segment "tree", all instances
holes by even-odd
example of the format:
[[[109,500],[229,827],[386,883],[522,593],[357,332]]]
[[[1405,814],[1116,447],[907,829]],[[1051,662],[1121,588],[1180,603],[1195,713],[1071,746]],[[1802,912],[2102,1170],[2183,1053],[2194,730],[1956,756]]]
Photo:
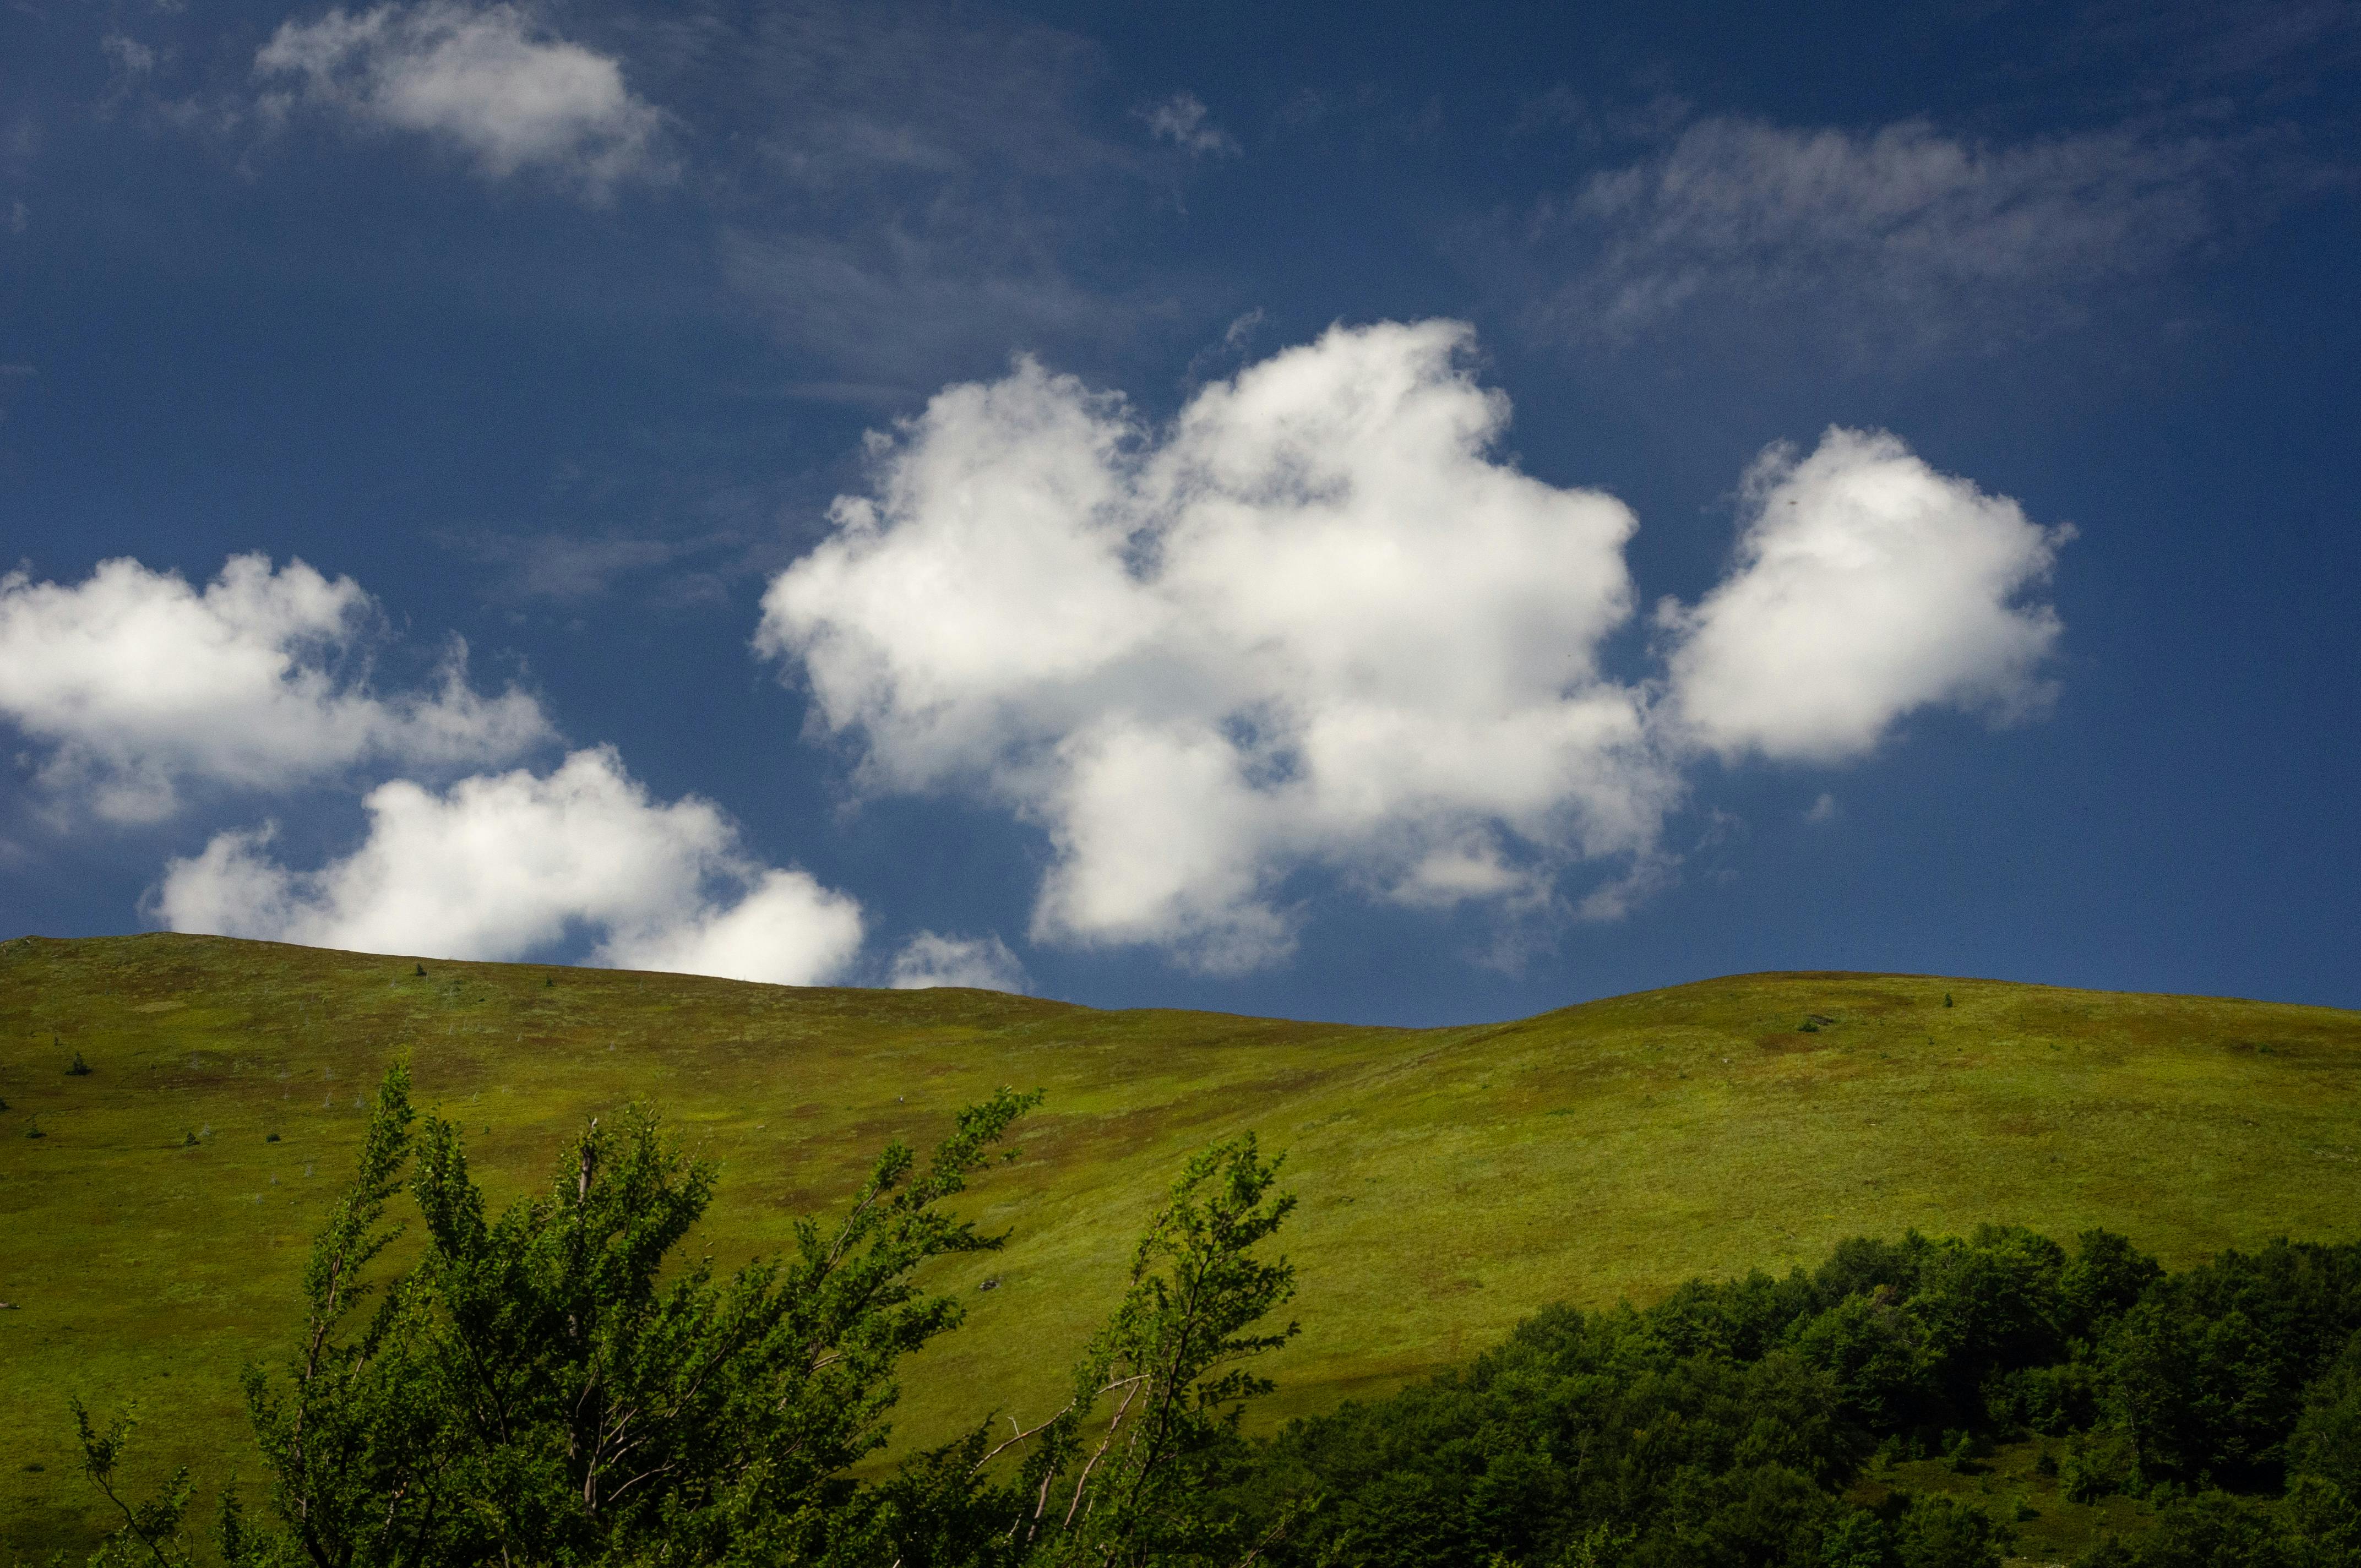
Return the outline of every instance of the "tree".
[[[924,1167],[906,1146],[889,1146],[842,1220],[798,1223],[794,1249],[718,1279],[706,1261],[664,1279],[665,1261],[708,1206],[716,1168],[686,1157],[650,1113],[631,1112],[615,1130],[594,1122],[576,1139],[545,1194],[489,1217],[454,1124],[431,1117],[414,1139],[407,1073],[397,1065],[381,1085],[352,1186],[318,1237],[306,1276],[303,1334],[278,1376],[252,1369],[247,1389],[277,1525],[225,1530],[225,1556],[253,1568],[401,1568],[441,1564],[867,1560],[898,1521],[881,1489],[853,1485],[844,1472],[884,1443],[895,1361],[960,1321],[959,1303],[921,1290],[911,1276],[928,1259],[1000,1245],[942,1209],[1039,1096],[1005,1091],[966,1111]],[[378,1266],[401,1230],[385,1220],[405,1165],[424,1241],[417,1264],[381,1280]]]
[[[1296,1205],[1294,1197],[1273,1190],[1281,1161],[1262,1159],[1252,1134],[1208,1148],[1191,1158],[1135,1252],[1128,1292],[1078,1364],[1070,1403],[1047,1423],[1002,1445],[1034,1442],[1021,1478],[1028,1512],[1020,1535],[1040,1563],[1108,1568],[1132,1564],[1251,1562],[1296,1511],[1283,1507],[1257,1538],[1219,1503],[1220,1482],[1246,1458],[1237,1427],[1246,1401],[1274,1387],[1243,1364],[1290,1341],[1300,1326],[1256,1332],[1258,1323],[1294,1294],[1292,1266],[1254,1255]]]
[[[1294,1335],[1255,1326],[1293,1293],[1292,1268],[1253,1255],[1293,1208],[1250,1135],[1191,1158],[1137,1250],[1128,1293],[1082,1357],[1071,1402],[1050,1420],[994,1445],[989,1423],[870,1484],[850,1473],[885,1444],[898,1359],[960,1321],[960,1303],[919,1288],[914,1272],[932,1258],[1001,1246],[944,1209],[1040,1096],[1005,1091],[965,1111],[928,1160],[890,1145],[840,1220],[799,1222],[793,1248],[717,1278],[708,1261],[666,1267],[711,1201],[716,1168],[686,1156],[652,1113],[632,1110],[612,1129],[594,1121],[571,1144],[544,1193],[492,1214],[469,1171],[458,1126],[412,1111],[407,1070],[396,1064],[380,1085],[350,1185],[318,1234],[303,1277],[303,1325],[280,1365],[247,1373],[248,1409],[269,1482],[267,1519],[251,1519],[235,1489],[224,1491],[216,1540],[231,1568],[522,1568],[525,1564],[901,1563],[902,1568],[1015,1568],[1021,1563],[1250,1563],[1295,1515],[1284,1504],[1251,1530],[1216,1493],[1252,1456],[1237,1428],[1244,1402],[1271,1387],[1242,1365]],[[125,1504],[111,1481],[130,1420],[96,1431],[76,1405],[88,1473],[126,1517],[93,1568],[186,1568],[184,1473],[148,1504]],[[406,1228],[390,1217],[406,1193],[421,1234],[407,1266],[390,1265]]]

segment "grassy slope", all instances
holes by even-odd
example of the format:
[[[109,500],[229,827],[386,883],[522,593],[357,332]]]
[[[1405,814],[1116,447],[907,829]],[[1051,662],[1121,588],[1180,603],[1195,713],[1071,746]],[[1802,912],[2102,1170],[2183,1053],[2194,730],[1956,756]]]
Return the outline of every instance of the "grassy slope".
[[[2176,1264],[2276,1234],[2345,1238],[2361,1223],[2361,1014],[2233,1001],[2086,992],[1985,981],[1842,974],[1750,975],[1593,1003],[1509,1025],[1407,1032],[1159,1011],[1108,1013],[983,992],[804,990],[605,971],[401,960],[221,939],[161,935],[0,946],[0,1541],[24,1552],[84,1538],[93,1520],[63,1440],[65,1394],[171,1413],[142,1447],[216,1480],[239,1453],[235,1368],[283,1343],[310,1231],[347,1168],[367,1091],[392,1051],[410,1053],[421,1100],[467,1122],[478,1174],[502,1193],[533,1184],[582,1117],[645,1096],[725,1166],[702,1245],[726,1266],[783,1245],[793,1215],[839,1200],[885,1139],[932,1140],[955,1106],[1005,1082],[1050,1091],[1017,1163],[972,1195],[972,1212],[1016,1234],[1006,1253],[943,1270],[939,1282],[972,1304],[970,1323],[912,1369],[905,1430],[932,1438],[994,1406],[1038,1415],[1117,1287],[1138,1222],[1189,1148],[1247,1126],[1290,1153],[1303,1337],[1278,1366],[1281,1409],[1313,1409],[1466,1356],[1544,1301],[1648,1299],[1686,1277],[1816,1261],[1840,1237],[2018,1220],[2059,1234],[2105,1224]],[[61,1071],[76,1048],[95,1070]]]

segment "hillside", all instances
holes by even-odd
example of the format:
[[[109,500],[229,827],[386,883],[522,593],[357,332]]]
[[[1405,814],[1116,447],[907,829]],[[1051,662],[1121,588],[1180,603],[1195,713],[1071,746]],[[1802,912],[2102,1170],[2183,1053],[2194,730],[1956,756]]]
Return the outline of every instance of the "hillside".
[[[89,1515],[68,1451],[64,1398],[144,1403],[149,1462],[189,1462],[210,1483],[237,1462],[236,1367],[283,1343],[310,1229],[346,1171],[365,1094],[391,1052],[409,1053],[422,1102],[466,1122],[477,1170],[498,1191],[533,1183],[581,1118],[644,1097],[725,1167],[701,1246],[725,1266],[783,1244],[793,1215],[839,1201],[885,1139],[931,1140],[955,1106],[1004,1083],[1049,1091],[1017,1162],[972,1194],[969,1211],[1014,1234],[1008,1249],[940,1276],[973,1306],[969,1325],[911,1369],[905,1431],[934,1437],[993,1407],[1039,1412],[1115,1288],[1144,1212],[1188,1149],[1245,1126],[1290,1152],[1303,1338],[1275,1365],[1280,1410],[1318,1409],[1467,1356],[1543,1302],[1648,1299],[1684,1277],[1817,1260],[1840,1237],[2017,1220],[2059,1235],[2103,1224],[2176,1265],[2274,1234],[2348,1238],[2361,1223],[2361,1014],[2245,1002],[2091,992],[1970,980],[1846,974],[1757,974],[1598,1001],[1510,1024],[1410,1032],[1161,1011],[1107,1012],[985,992],[781,989],[669,975],[399,959],[199,937],[0,943],[0,1399],[11,1429],[0,1486],[0,1541],[27,1553],[82,1538]]]

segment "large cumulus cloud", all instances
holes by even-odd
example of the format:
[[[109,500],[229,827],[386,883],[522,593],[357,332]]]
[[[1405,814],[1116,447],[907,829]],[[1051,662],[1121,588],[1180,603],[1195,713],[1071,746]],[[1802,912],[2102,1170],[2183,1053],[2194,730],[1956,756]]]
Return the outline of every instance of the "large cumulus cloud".
[[[1581,867],[1598,913],[1661,872],[1660,837],[1694,754],[1735,746],[1823,760],[1866,749],[1900,714],[1934,702],[1994,703],[2028,682],[2056,628],[2046,609],[2011,607],[2048,548],[2012,509],[1917,465],[1893,439],[1834,432],[1808,460],[1758,474],[1758,488],[1838,538],[1873,536],[1879,498],[1916,488],[1879,554],[1787,548],[1756,524],[1732,581],[1692,612],[1667,607],[1672,662],[1660,678],[1618,681],[1600,668],[1602,645],[1633,613],[1624,548],[1635,520],[1614,498],[1534,479],[1497,454],[1510,410],[1471,369],[1466,326],[1432,322],[1337,329],[1201,390],[1167,428],[1148,428],[1122,400],[1022,359],[998,382],[949,387],[896,432],[873,437],[873,491],[838,500],[833,536],[771,583],[757,644],[808,684],[817,725],[857,739],[865,789],[982,794],[1045,828],[1054,854],[1034,905],[1035,939],[1077,945],[1151,943],[1200,968],[1243,969],[1283,959],[1295,938],[1289,878],[1324,867],[1374,897],[1418,905],[1550,906]],[[1733,702],[1729,659],[1794,592],[1823,596],[1803,613],[1860,618],[1806,674],[1845,687],[1840,718],[1806,702],[1785,718]]]

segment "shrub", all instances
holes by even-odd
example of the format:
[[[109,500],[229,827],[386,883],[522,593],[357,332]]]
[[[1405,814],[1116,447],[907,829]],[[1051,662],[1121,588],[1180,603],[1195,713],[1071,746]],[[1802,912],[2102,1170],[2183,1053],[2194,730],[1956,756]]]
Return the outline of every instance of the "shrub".
[[[1902,1568],[2001,1568],[2004,1549],[2014,1541],[2014,1531],[1992,1519],[1980,1507],[1940,1497],[1922,1497],[1916,1499],[1894,1530],[1895,1558]]]
[[[2057,1471],[2066,1496],[2075,1503],[2088,1503],[2128,1489],[2140,1478],[2136,1447],[2128,1434],[2112,1428],[2080,1434],[2069,1440]]]

